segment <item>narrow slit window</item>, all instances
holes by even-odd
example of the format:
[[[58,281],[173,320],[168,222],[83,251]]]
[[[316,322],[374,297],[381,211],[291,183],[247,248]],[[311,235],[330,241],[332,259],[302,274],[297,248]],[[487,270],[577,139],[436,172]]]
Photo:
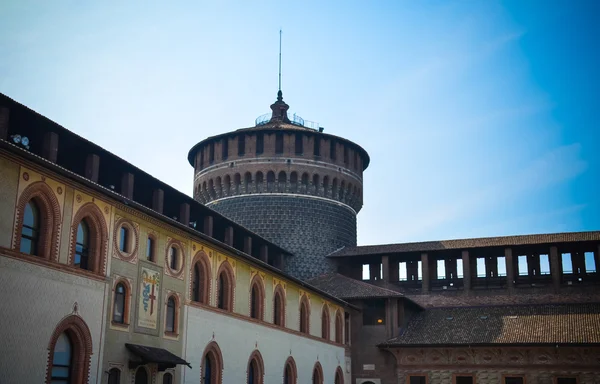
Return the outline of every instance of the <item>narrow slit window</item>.
[[[128,242],[129,232],[127,228],[123,226],[122,226],[120,230],[120,237],[119,250],[122,252],[128,252]]]
[[[362,280],[370,280],[370,268],[369,264],[363,264],[362,269]]]
[[[147,238],[146,258],[149,261],[154,261],[154,240],[150,237]]]
[[[457,278],[462,278],[464,277],[463,272],[463,261],[462,259],[458,259],[456,260],[457,270]]]
[[[422,263],[419,259],[418,264],[417,270],[418,272],[418,280],[421,281],[422,279]]]
[[[569,253],[564,253],[560,256],[562,256],[562,264],[563,274],[573,274],[573,270],[571,254]]]
[[[500,277],[504,277],[507,275],[506,266],[506,260],[505,256],[499,256],[501,257],[497,257],[497,276]]]
[[[170,257],[169,264],[171,269],[173,270],[177,270],[178,264],[178,255],[177,248],[173,246],[170,249]]]
[[[528,271],[527,256],[523,255],[519,255],[521,256],[518,256],[518,275],[521,276],[526,276],[528,275]]]
[[[592,252],[586,252],[584,253],[585,265],[586,273],[596,273],[597,269],[594,257],[594,253]]]
[[[437,260],[437,279],[446,279],[446,273],[445,264],[445,260]]]
[[[486,273],[485,258],[477,258],[476,261],[476,269],[477,277],[480,278],[484,278],[486,277]]]
[[[408,280],[407,273],[407,263],[405,262],[400,262],[399,265],[399,281],[406,281]]]
[[[546,254],[541,254],[539,255],[540,267],[540,275],[550,275],[550,269],[549,256]]]

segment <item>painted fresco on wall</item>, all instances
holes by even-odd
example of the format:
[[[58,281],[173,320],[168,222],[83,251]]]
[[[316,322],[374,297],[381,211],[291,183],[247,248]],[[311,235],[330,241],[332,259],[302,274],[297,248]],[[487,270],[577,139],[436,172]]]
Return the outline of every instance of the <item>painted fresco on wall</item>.
[[[139,297],[138,326],[153,329],[157,329],[158,309],[158,301],[160,273],[147,268],[142,267],[141,289]]]

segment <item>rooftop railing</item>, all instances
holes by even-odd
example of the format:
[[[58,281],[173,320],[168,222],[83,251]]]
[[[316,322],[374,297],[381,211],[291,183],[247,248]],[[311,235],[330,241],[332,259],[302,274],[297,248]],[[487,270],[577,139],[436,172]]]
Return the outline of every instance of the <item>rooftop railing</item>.
[[[288,113],[288,118],[291,124],[311,129],[315,130],[319,130],[319,123],[317,122],[309,121],[304,119],[300,116],[295,113]],[[271,120],[272,114],[268,113],[262,115],[255,119],[255,126],[259,126],[267,124]]]

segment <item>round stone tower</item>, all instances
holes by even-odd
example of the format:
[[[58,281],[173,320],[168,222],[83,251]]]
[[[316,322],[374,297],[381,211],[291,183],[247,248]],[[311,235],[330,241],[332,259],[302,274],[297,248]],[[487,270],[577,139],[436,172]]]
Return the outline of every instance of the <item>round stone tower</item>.
[[[240,129],[208,138],[195,145],[188,154],[188,160],[195,170],[194,185],[194,198],[215,210],[293,253],[285,262],[285,271],[299,278],[304,279],[334,270],[334,265],[324,256],[342,247],[356,245],[356,216],[362,206],[363,194],[362,174],[369,164],[369,157],[366,151],[357,144],[340,137],[323,133],[323,129],[316,124],[305,121],[296,115],[288,115],[289,106],[284,102],[280,90],[276,102],[271,105],[272,113],[258,118],[254,127]]]

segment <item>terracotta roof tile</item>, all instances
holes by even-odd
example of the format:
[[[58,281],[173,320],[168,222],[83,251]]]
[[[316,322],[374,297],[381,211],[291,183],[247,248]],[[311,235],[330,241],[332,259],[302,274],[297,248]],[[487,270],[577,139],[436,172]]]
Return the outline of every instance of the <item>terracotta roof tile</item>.
[[[464,249],[488,247],[498,247],[552,243],[561,243],[591,241],[600,241],[600,231],[590,231],[588,232],[575,232],[548,234],[539,234],[495,237],[463,239],[434,241],[377,245],[349,247],[343,248],[330,254],[328,257],[337,257],[358,256],[397,253],[438,251],[452,249]]]
[[[403,297],[402,293],[397,292],[389,289],[383,288],[364,282],[347,277],[337,273],[324,274],[308,280],[307,283],[329,294],[342,299],[351,299],[383,297]]]
[[[414,316],[405,329],[401,330],[401,335],[382,344],[381,346],[455,345],[502,344],[577,344],[600,343],[600,303],[592,304],[569,304],[526,306],[511,306],[444,308],[427,309]]]

